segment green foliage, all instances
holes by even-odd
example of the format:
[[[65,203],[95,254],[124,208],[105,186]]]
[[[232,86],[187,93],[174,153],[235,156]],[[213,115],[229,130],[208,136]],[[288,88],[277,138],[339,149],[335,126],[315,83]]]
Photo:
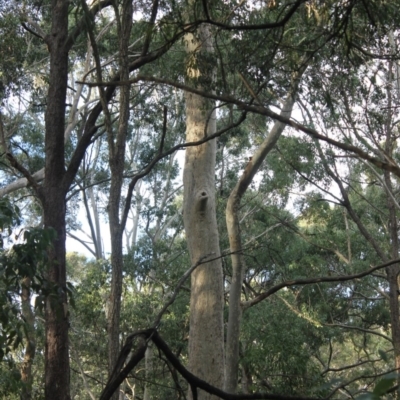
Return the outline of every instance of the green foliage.
[[[10,247],[4,245],[6,240],[10,246],[11,237],[15,232],[20,222],[19,209],[11,204],[5,199],[0,199],[1,244],[0,255],[0,359],[2,359],[17,348],[22,343],[25,323],[22,316],[18,300],[22,287],[22,279],[28,277],[31,283],[31,287],[38,296],[36,301],[46,294],[45,264],[48,248],[55,238],[54,230],[34,228],[23,231],[21,243],[15,243]]]
[[[395,389],[395,384],[398,378],[398,373],[392,373],[386,375],[376,383],[374,388],[372,392],[368,392],[356,397],[357,400],[378,400],[382,398],[387,398],[386,396]]]
[[[26,44],[22,32],[22,27],[20,26],[19,19],[12,7],[3,5],[0,9],[0,94],[0,100],[11,92],[17,89],[23,81],[24,77],[24,72],[23,70],[25,58]]]
[[[389,79],[398,57],[387,63],[392,48],[387,35],[399,29],[398,1],[304,1],[286,23],[269,29],[244,29],[246,25],[276,23],[293,4],[284,1],[210,3],[210,16],[216,23],[242,27],[236,30],[209,25],[215,53],[194,61],[216,79],[196,82],[218,94],[227,94],[242,102],[278,110],[289,89],[292,75],[307,61],[308,67],[300,84],[295,119],[340,142],[354,145],[378,159],[399,161],[397,117],[398,93],[388,94]],[[385,255],[391,255],[392,241],[388,219],[388,193],[381,170],[373,170],[350,154],[312,140],[301,133],[288,128],[268,157],[240,204],[241,230],[246,267],[242,301],[252,300],[283,281],[341,276],[361,272],[383,261],[351,215],[356,215]],[[389,286],[383,270],[360,280],[306,285],[295,284],[245,311],[241,333],[241,382],[244,391],[263,391],[304,396],[327,396],[339,386],[344,387],[351,397],[374,387],[364,398],[384,397],[397,377],[389,375],[378,381],[392,363],[388,296]],[[19,389],[17,369],[26,326],[20,309],[21,279],[29,277],[39,317],[45,300],[66,289],[69,295],[71,332],[72,398],[88,398],[86,383],[97,398],[107,378],[107,317],[111,279],[110,260],[89,260],[77,254],[68,254],[67,266],[70,283],[66,288],[51,286],[45,278],[46,251],[54,238],[54,231],[35,228],[18,231],[20,224],[40,219],[41,211],[29,188],[8,197],[18,202],[18,207],[0,198],[0,359],[0,397],[12,399]],[[179,156],[172,155],[158,163],[140,182],[132,204],[139,222],[137,242],[128,244],[124,258],[121,327],[121,341],[133,331],[150,326],[190,264],[182,224]],[[43,41],[20,26],[26,15],[46,33],[50,33],[51,1],[35,0],[0,5],[0,96],[6,141],[18,162],[31,173],[44,167],[44,128],[48,82],[48,49]],[[109,81],[119,69],[118,33],[111,6],[80,26],[84,12],[81,0],[69,1],[69,32],[82,28],[70,52],[68,92],[66,116],[72,130],[66,144],[65,157],[66,169],[79,144],[88,140],[86,126],[98,104],[98,90],[84,86],[80,98],[73,98],[80,89],[77,80],[96,81],[92,57],[88,52],[87,31],[94,28],[104,81]],[[186,128],[184,94],[167,86],[141,82],[132,86],[122,200],[132,177],[148,165],[159,152],[164,128],[163,107],[168,108],[163,151],[184,142]],[[156,23],[150,23],[151,1],[135,2],[135,19],[129,45],[129,61],[136,69],[141,56],[152,62],[140,66],[140,74],[184,82],[187,59],[183,37],[176,42],[170,40],[184,28],[195,32],[197,18],[207,18],[202,2],[196,2],[190,10],[180,1],[160,1]],[[245,121],[219,137],[217,162],[218,198],[217,210],[222,250],[230,251],[224,223],[226,199],[255,150],[267,136],[274,122],[248,112]],[[67,201],[69,232],[84,226],[76,215],[84,192],[88,216],[96,211],[103,231],[110,194],[109,142],[105,140],[103,115],[95,122],[95,132]],[[190,284],[188,280],[163,317],[159,331],[185,364],[187,357]],[[128,379],[139,399],[148,380],[154,399],[185,397],[185,382],[171,378],[170,366],[155,353],[153,370],[147,372],[140,364]],[[241,117],[243,108],[218,102],[217,127],[223,130]],[[41,318],[35,318],[39,348],[34,369],[39,394],[42,386],[44,335]],[[118,130],[119,91],[108,102],[115,134]],[[2,182],[7,185],[18,173],[2,156]],[[393,153],[383,155],[388,126],[392,126]],[[226,292],[232,277],[229,256],[223,256]],[[340,180],[355,214],[345,208],[346,202],[336,185]],[[148,33],[149,49],[142,50]],[[399,184],[393,181],[396,200]],[[161,48],[167,50],[161,57],[156,57]]]

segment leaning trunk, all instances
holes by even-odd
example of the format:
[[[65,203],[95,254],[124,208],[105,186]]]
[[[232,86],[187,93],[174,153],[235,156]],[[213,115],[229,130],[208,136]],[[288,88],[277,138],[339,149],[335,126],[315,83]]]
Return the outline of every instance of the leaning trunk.
[[[223,324],[223,277],[220,257],[219,240],[216,216],[215,193],[215,171],[216,141],[212,140],[200,146],[187,148],[184,169],[184,223],[190,257],[192,265],[200,261],[205,262],[192,273],[191,280],[190,315],[189,354],[189,367],[192,373],[213,385],[221,388],[223,384],[224,370],[224,364],[223,343],[224,339]],[[203,98],[187,92],[186,97],[186,140],[190,142],[199,140],[216,132],[216,116],[211,103]],[[212,44],[206,25],[199,28],[199,38],[187,34],[186,41],[190,62],[188,66],[188,77],[197,80],[207,74],[206,78],[210,79],[213,75],[205,72],[201,67],[198,59],[203,52],[209,57],[212,52]],[[215,398],[204,392],[200,392],[198,398],[203,400]]]
[[[232,267],[232,278],[230,287],[229,304],[229,313],[227,330],[226,351],[226,368],[224,388],[226,392],[235,393],[237,387],[239,363],[239,336],[242,313],[241,306],[241,289],[244,276],[246,270],[244,257],[242,251],[242,246],[239,219],[239,211],[242,198],[267,155],[272,150],[283,131],[286,125],[277,121],[261,145],[257,150],[247,165],[242,175],[230,195],[226,209],[226,221],[230,247]],[[284,117],[289,118],[291,114],[295,100],[299,82],[304,71],[307,65],[303,65],[298,72],[294,74],[292,82],[292,87],[283,106],[280,115]]]

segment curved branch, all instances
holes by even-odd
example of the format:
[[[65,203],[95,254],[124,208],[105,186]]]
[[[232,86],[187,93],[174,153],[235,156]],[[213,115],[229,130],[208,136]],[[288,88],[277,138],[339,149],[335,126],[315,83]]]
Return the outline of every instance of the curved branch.
[[[225,400],[260,400],[264,399],[271,400],[319,400],[315,398],[296,396],[290,396],[268,393],[240,394],[239,395],[227,393],[215,387],[200,379],[187,370],[173,353],[167,344],[161,337],[155,329],[153,328],[131,334],[127,339],[118,359],[116,367],[113,372],[100,397],[100,400],[109,400],[112,395],[134,367],[143,359],[147,347],[147,343],[151,340],[166,357],[171,364],[176,370],[187,382],[194,392],[200,389]],[[137,350],[132,354],[131,352],[135,338],[141,338],[142,342]],[[121,367],[129,357],[129,360],[124,368]]]
[[[261,24],[239,25],[232,25],[212,20],[209,15],[208,7],[203,4],[203,8],[205,12],[207,19],[201,19],[196,20],[196,23],[205,23],[216,26],[221,29],[230,31],[234,30],[239,31],[246,31],[255,30],[272,29],[282,27],[290,20],[296,11],[306,0],[297,0],[289,10],[283,18],[276,22],[267,23]]]
[[[260,302],[283,288],[288,287],[299,285],[306,285],[318,283],[329,282],[342,282],[361,278],[365,276],[369,275],[373,272],[387,267],[400,262],[400,259],[394,259],[383,264],[373,267],[366,271],[356,274],[340,276],[328,276],[322,277],[301,279],[286,281],[274,286],[267,291],[261,294],[255,298],[251,300],[241,303],[244,310],[259,303]]]
[[[324,324],[324,326],[336,327],[340,327],[345,329],[356,330],[367,333],[373,334],[381,337],[387,340],[392,343],[393,343],[393,340],[388,336],[376,331],[359,327],[355,326],[349,326],[342,324]],[[330,370],[334,371],[336,370],[332,369]],[[375,360],[378,361],[380,360]]]

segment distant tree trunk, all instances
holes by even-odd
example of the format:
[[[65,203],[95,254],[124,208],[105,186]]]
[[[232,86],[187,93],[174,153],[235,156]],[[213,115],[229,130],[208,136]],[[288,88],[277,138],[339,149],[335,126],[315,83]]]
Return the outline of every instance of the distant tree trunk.
[[[70,400],[69,384],[68,321],[66,286],[66,267],[65,252],[66,228],[65,224],[66,208],[66,192],[68,188],[64,187],[63,178],[65,174],[64,142],[65,120],[65,105],[68,76],[68,49],[66,43],[68,32],[68,12],[69,0],[51,0],[52,22],[51,33],[45,37],[50,53],[50,68],[49,85],[45,118],[45,178],[40,197],[43,206],[44,228],[54,228],[57,235],[52,247],[48,252],[48,270],[47,275],[50,285],[49,289],[51,293],[46,297],[45,318],[46,334],[45,357],[45,400]]]
[[[400,313],[398,296],[399,298],[399,276],[400,268],[398,263],[386,268],[388,284],[389,282],[389,300],[390,308],[391,330],[394,351],[395,369],[400,370]],[[398,224],[395,205],[391,196],[387,195],[388,206],[389,210],[389,223],[391,246],[391,258],[395,259],[399,257],[399,249]],[[385,182],[388,189],[393,193],[392,185],[389,172],[385,171],[384,173],[385,177]]]
[[[93,184],[94,182],[94,173],[91,171],[89,181],[90,185],[87,189],[88,197],[90,201],[90,206],[92,210],[93,216],[93,222],[92,220],[89,206],[88,202],[85,202],[85,206],[87,213],[87,218],[91,229],[91,233],[93,242],[95,248],[96,260],[104,259],[104,255],[102,245],[102,238],[98,207],[97,206],[97,202],[95,196]],[[93,158],[96,163],[99,156],[100,150],[101,141],[98,141],[95,149],[95,153]],[[86,199],[85,195],[83,199]]]
[[[217,387],[222,388],[224,379],[223,284],[222,264],[220,258],[201,265],[192,273],[191,280],[190,315],[189,352],[189,367],[192,373]],[[219,240],[216,216],[215,193],[215,171],[216,141],[212,140],[200,146],[187,148],[184,169],[184,224],[191,261],[192,265],[201,260],[212,259],[220,256]],[[194,141],[202,139],[206,135],[212,135],[216,130],[216,116],[211,103],[203,98],[190,93],[186,93],[186,141]],[[189,60],[187,74],[190,79],[212,79],[212,73],[206,71],[200,59],[204,55],[209,57],[212,52],[212,43],[207,26],[200,26],[197,37],[190,34],[186,36],[186,46]],[[215,398],[201,391],[198,398],[202,400]]]
[[[151,379],[153,371],[153,362],[154,354],[152,344],[149,344],[149,345],[146,350],[145,357],[145,369],[146,369],[145,373],[146,379],[143,400],[152,400],[152,390],[151,385],[149,381]]]
[[[31,300],[30,290],[31,282],[27,276],[22,282],[21,302],[22,314],[25,320],[26,328],[26,341],[24,358],[22,363],[21,372],[21,379],[23,386],[20,398],[23,400],[31,400],[32,396],[32,385],[33,381],[32,372],[32,365],[34,360],[36,347],[35,326],[35,318],[30,304]]]
[[[241,290],[246,268],[244,257],[242,253],[242,245],[239,220],[239,211],[242,198],[267,155],[272,150],[282,133],[286,125],[280,122],[275,122],[271,130],[261,145],[256,151],[251,159],[248,163],[242,175],[229,196],[226,209],[226,221],[230,247],[232,267],[232,278],[230,287],[229,306],[229,311],[226,346],[226,368],[224,390],[230,393],[235,393],[237,387],[239,364],[239,337],[242,313],[241,306]],[[303,65],[298,72],[293,75],[292,87],[286,99],[281,112],[282,116],[289,118],[291,114],[294,105],[300,79],[307,66]]]

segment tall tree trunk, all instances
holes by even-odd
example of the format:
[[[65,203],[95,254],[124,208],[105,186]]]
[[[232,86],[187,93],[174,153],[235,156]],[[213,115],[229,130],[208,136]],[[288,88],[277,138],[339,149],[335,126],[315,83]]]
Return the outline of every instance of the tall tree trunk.
[[[109,374],[111,374],[118,358],[120,347],[120,320],[122,285],[123,259],[123,236],[124,226],[122,226],[120,217],[121,195],[125,159],[126,139],[128,128],[129,112],[129,101],[130,85],[121,86],[120,92],[119,107],[120,112],[118,130],[114,139],[114,130],[108,131],[109,159],[111,174],[110,196],[109,207],[109,219],[111,239],[111,265],[112,269],[111,290],[109,301],[108,324],[108,358]],[[128,53],[129,39],[132,26],[132,17],[133,11],[132,0],[124,0],[122,6],[120,15],[116,5],[115,8],[119,41],[120,65],[120,80],[125,81],[129,79],[129,66]],[[118,400],[119,396],[117,391],[111,399]]]
[[[222,388],[224,379],[223,284],[222,264],[220,259],[216,259],[220,254],[218,231],[216,217],[215,192],[215,171],[216,141],[212,140],[200,146],[187,148],[186,153],[184,171],[184,224],[192,266],[200,260],[214,259],[201,265],[192,273],[191,280],[190,315],[189,352],[189,367],[192,373],[213,385]],[[200,140],[206,135],[212,135],[216,130],[216,116],[211,103],[205,99],[190,93],[186,93],[186,141],[193,141]],[[212,43],[207,26],[200,26],[197,37],[190,34],[186,36],[186,46],[188,54],[188,78],[212,80],[212,73],[203,70],[200,58],[202,53],[209,57],[212,52]],[[203,400],[214,398],[202,391],[198,398]]]
[[[45,228],[53,228],[57,235],[52,247],[48,252],[48,277],[51,293],[46,299],[45,316],[46,334],[45,357],[45,400],[70,400],[69,387],[68,320],[66,288],[66,270],[65,251],[66,229],[65,225],[66,205],[65,197],[67,188],[63,187],[63,178],[65,173],[64,162],[65,103],[68,78],[68,49],[66,43],[68,31],[68,10],[69,0],[52,0],[51,6],[52,16],[51,34],[46,36],[46,39],[50,53],[50,67],[49,86],[45,119],[45,178],[40,197],[43,205],[44,223]]]
[[[273,127],[261,145],[254,154],[231,193],[226,208],[226,221],[230,247],[232,267],[232,279],[230,288],[229,305],[229,311],[226,346],[226,368],[224,390],[230,393],[235,393],[237,387],[239,363],[239,335],[242,315],[241,304],[241,289],[246,269],[245,262],[242,252],[242,246],[239,219],[239,211],[242,198],[267,155],[272,150],[283,131],[286,125],[280,122],[275,122]],[[306,67],[304,64],[297,73],[293,74],[292,87],[286,99],[280,115],[289,118],[291,114],[294,104],[299,82]]]

